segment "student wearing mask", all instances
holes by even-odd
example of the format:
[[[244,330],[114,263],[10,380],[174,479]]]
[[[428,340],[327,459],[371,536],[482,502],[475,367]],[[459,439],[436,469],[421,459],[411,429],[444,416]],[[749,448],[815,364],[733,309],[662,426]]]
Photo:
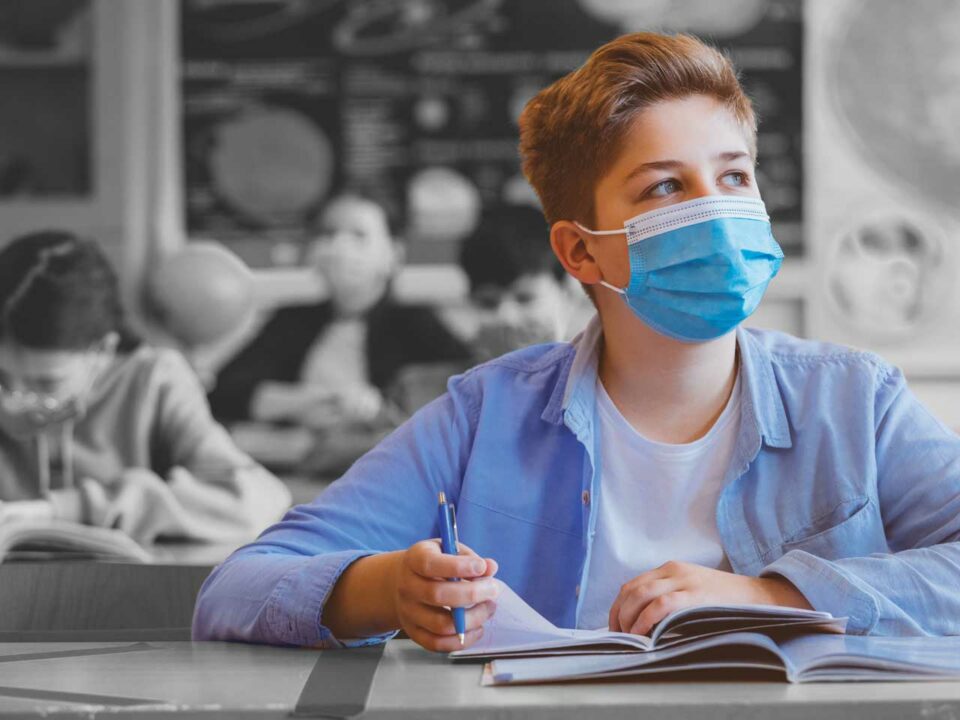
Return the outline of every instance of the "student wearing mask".
[[[194,637],[329,647],[379,642],[400,628],[425,648],[444,652],[460,647],[448,607],[466,607],[468,646],[496,611],[496,575],[558,627],[608,627],[644,635],[671,611],[702,604],[759,603],[820,610],[847,617],[850,634],[947,635],[960,633],[960,438],[935,419],[908,389],[902,373],[873,354],[741,326],[756,308],[782,261],[756,181],[756,120],[728,58],[692,37],[637,33],[618,38],[595,51],[581,68],[545,88],[526,106],[520,121],[522,165],[551,225],[550,244],[566,271],[588,288],[599,314],[572,343],[541,345],[503,356],[451,380],[446,394],[423,409],[313,502],[293,509],[253,545],[238,551],[213,573],[198,596]],[[457,505],[461,556],[442,555],[437,541],[437,496],[441,491]]]
[[[430,307],[397,304],[391,297],[392,280],[402,264],[403,247],[384,207],[362,194],[348,193],[337,196],[326,205],[307,253],[307,260],[324,279],[330,297],[318,303],[282,308],[274,314],[254,340],[221,370],[210,398],[215,415],[223,421],[252,420],[293,423],[321,431],[352,424],[392,425],[383,395],[401,368],[410,364],[460,360],[470,354],[465,345],[449,332]]]
[[[278,480],[239,451],[221,426],[212,419],[203,391],[185,360],[175,351],[153,348],[141,342],[126,327],[116,274],[97,244],[65,232],[49,231],[18,237],[0,251],[0,521],[12,518],[55,518],[121,529],[141,543],[165,536],[211,541],[249,538],[278,518],[289,505],[290,494]]]

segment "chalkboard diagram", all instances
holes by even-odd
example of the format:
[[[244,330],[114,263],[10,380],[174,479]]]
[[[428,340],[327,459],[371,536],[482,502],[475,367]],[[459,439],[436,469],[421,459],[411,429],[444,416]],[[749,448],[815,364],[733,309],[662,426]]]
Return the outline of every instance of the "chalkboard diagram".
[[[827,300],[834,314],[843,321],[849,331],[864,339],[880,341],[902,340],[914,334],[930,321],[936,318],[943,299],[950,288],[951,275],[943,271],[946,252],[943,235],[927,221],[898,212],[878,215],[842,234],[831,246],[827,264]]]
[[[685,0],[579,0],[581,7],[587,12],[599,19],[618,23],[625,33],[654,29],[673,32],[679,31],[724,38],[743,34],[751,30],[762,20],[767,9],[765,0]]]
[[[885,206],[882,211],[844,209],[855,229],[827,239],[825,257],[828,277],[826,309],[862,343],[887,342],[919,336],[920,330],[930,330],[951,304],[949,293],[957,273],[953,231],[960,214],[957,193],[960,181],[960,7],[954,0],[931,0],[922,4],[859,1],[851,4],[826,56],[826,89],[842,135],[858,158],[876,173],[847,178],[851,195],[866,190],[873,206]]]
[[[214,193],[234,210],[251,221],[266,224],[298,221],[325,196],[330,187],[334,171],[334,154],[330,143],[318,125],[294,110],[280,107],[253,106],[216,125],[213,130],[208,158],[209,170]]]
[[[367,190],[402,212],[406,219],[407,261],[412,264],[455,264],[460,240],[474,227],[479,211],[494,213],[511,204],[538,204],[522,173],[517,148],[517,117],[528,100],[549,83],[580,66],[593,49],[644,20],[644,27],[699,32],[732,54],[764,119],[760,134],[764,190],[778,240],[789,255],[802,252],[802,2],[790,0],[516,0],[180,0],[183,73],[186,220],[190,236],[225,241],[251,265],[268,266],[286,262],[333,188],[349,187]],[[280,157],[290,157],[294,167],[285,172]]]
[[[834,47],[827,77],[832,80],[831,97],[843,124],[865,160],[904,191],[940,205],[949,212],[960,214],[957,190],[960,185],[960,4],[953,0],[931,0],[921,3],[881,2],[859,2]]]
[[[425,242],[455,242],[461,240],[474,230],[478,222],[481,209],[481,198],[475,184],[461,173],[446,167],[434,167],[421,170],[414,174],[409,182],[407,200],[410,214],[411,232]]]
[[[461,41],[475,29],[490,30],[490,22],[496,22],[494,12],[503,0],[369,0],[350,4],[347,14],[333,30],[333,44],[340,52],[350,56],[371,56],[397,53],[424,46]]]
[[[251,0],[239,3],[234,0],[206,0],[193,4],[190,9],[191,17],[195,30],[216,41],[224,43],[236,43],[267,36],[295,27],[314,15],[321,13],[341,0]]]

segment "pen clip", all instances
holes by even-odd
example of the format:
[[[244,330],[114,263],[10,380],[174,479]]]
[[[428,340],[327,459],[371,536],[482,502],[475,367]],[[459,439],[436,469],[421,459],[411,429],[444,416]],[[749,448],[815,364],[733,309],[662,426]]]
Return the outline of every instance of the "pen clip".
[[[456,550],[459,554],[459,541],[458,528],[456,518],[455,507],[454,503],[450,502],[447,505],[453,532],[453,538]]]

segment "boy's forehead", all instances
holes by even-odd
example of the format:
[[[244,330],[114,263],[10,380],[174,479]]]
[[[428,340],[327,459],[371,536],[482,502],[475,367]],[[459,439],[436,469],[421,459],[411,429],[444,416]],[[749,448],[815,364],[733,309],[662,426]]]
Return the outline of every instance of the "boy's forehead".
[[[620,150],[608,175],[629,176],[636,167],[650,163],[663,163],[674,161],[686,164],[738,153],[752,154],[749,131],[741,125],[732,111],[715,99],[704,96],[691,96],[686,98],[661,101],[641,111],[625,131],[620,144]]]
[[[37,350],[28,348],[16,347],[6,342],[0,342],[0,367],[7,371],[24,371],[32,375],[54,375],[67,372],[84,360],[84,353],[80,351],[66,350]]]

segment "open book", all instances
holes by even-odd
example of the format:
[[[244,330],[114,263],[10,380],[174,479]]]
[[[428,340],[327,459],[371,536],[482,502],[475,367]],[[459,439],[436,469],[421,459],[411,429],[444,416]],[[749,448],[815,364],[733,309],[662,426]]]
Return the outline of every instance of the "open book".
[[[772,638],[759,633],[747,632],[710,637],[690,643],[644,653],[512,658],[496,660],[486,665],[482,679],[482,685],[497,685],[637,677],[669,673],[710,670],[774,671],[794,683],[806,682],[939,680],[960,678],[960,637],[882,637],[811,634],[787,635]]]
[[[451,653],[450,657],[456,659],[500,658],[533,655],[608,654],[648,652],[740,632],[751,631],[767,634],[795,633],[799,631],[843,634],[846,618],[835,618],[828,613],[775,606],[757,605],[723,605],[686,608],[672,613],[657,625],[649,637],[600,629],[595,630],[558,628],[540,615],[506,585],[501,583],[502,590],[497,602],[496,613],[485,626],[483,637],[471,647]]]
[[[151,561],[150,554],[126,534],[118,530],[83,525],[60,520],[11,520],[0,523],[0,562],[46,559],[91,559],[146,563]]]
[[[609,631],[557,628],[528,605],[507,586],[503,584],[495,615],[486,625],[483,638],[470,648],[450,653],[454,659],[494,659],[485,666],[481,684],[496,685],[618,678],[704,670],[738,670],[774,672],[792,682],[839,681],[943,680],[960,678],[960,637],[871,637],[843,635],[846,618],[833,618],[829,613],[757,605],[696,607],[677,611],[660,622],[649,637]]]

